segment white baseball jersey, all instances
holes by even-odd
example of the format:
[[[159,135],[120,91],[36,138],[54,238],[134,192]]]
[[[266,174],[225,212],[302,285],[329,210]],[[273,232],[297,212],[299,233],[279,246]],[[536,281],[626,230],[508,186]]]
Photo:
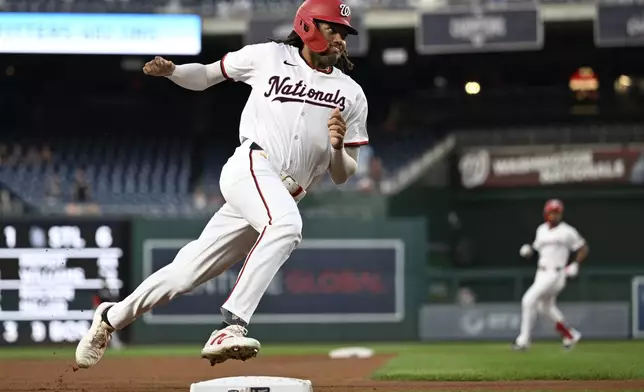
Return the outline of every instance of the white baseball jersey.
[[[571,252],[576,252],[586,243],[584,238],[578,232],[575,228],[564,222],[560,222],[558,225],[552,228],[546,223],[541,224],[537,229],[535,238],[532,247],[540,253],[539,266],[550,267],[565,267],[568,261]]]
[[[302,57],[298,49],[290,45],[269,42],[258,44],[248,45],[223,57],[220,64],[224,76],[235,81],[241,81],[251,86],[252,90],[242,114],[240,124],[240,142],[250,138],[266,151],[272,164],[278,169],[292,176],[302,187],[307,188],[316,177],[325,173],[329,166],[331,150],[327,123],[333,110],[338,107],[347,125],[344,146],[360,146],[368,143],[366,124],[368,109],[367,100],[361,87],[347,75],[333,67],[327,70],[313,70]]]

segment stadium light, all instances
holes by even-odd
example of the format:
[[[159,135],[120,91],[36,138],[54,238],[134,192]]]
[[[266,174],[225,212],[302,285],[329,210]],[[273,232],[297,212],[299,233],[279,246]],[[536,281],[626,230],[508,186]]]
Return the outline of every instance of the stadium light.
[[[382,55],[383,63],[387,65],[403,65],[407,63],[408,59],[408,54],[406,48],[388,48],[382,51]]]
[[[474,82],[470,81],[465,84],[465,90],[467,94],[472,95],[478,94],[480,92],[481,88],[480,84],[478,82]]]

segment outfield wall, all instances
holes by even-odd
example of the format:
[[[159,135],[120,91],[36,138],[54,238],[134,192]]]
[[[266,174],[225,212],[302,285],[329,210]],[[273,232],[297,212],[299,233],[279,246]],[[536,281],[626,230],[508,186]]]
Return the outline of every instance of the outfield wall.
[[[470,305],[426,305],[421,308],[419,320],[419,336],[421,340],[432,341],[458,341],[505,340],[511,342],[519,335],[521,323],[521,302],[504,302],[502,303],[489,303]],[[631,335],[631,304],[627,302],[578,302],[558,304],[568,323],[581,331],[585,339],[628,339]],[[559,335],[554,328],[554,323],[546,317],[539,315],[532,334],[535,339],[558,339]]]
[[[304,239],[272,282],[253,319],[253,336],[264,341],[417,340],[418,310],[424,298],[425,280],[425,221],[420,218],[359,221],[352,219],[305,219],[303,233]],[[239,263],[227,272],[196,290],[155,309],[133,324],[130,337],[136,343],[163,342],[200,342],[222,321],[219,310],[233,285],[243,263]],[[180,248],[199,235],[207,221],[175,219],[139,219],[132,223],[132,287],[136,285],[149,274],[170,263]]]

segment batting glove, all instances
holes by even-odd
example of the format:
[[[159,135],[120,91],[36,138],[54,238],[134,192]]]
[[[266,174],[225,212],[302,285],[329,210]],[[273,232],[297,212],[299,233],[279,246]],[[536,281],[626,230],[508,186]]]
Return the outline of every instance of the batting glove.
[[[566,276],[571,277],[575,277],[578,275],[579,269],[579,264],[578,262],[574,262],[565,267],[565,272]]]

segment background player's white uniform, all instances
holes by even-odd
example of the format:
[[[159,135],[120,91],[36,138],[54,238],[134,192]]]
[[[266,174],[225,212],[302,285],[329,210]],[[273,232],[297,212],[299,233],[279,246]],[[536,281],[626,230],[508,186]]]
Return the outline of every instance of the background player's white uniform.
[[[522,318],[520,334],[517,338],[515,344],[519,347],[528,347],[531,341],[531,333],[538,312],[547,316],[556,324],[559,331],[566,329],[563,315],[556,305],[556,298],[565,286],[568,275],[566,268],[571,252],[575,252],[581,249],[586,243],[585,239],[581,236],[575,228],[565,222],[561,222],[552,228],[547,222],[540,225],[537,229],[532,248],[539,252],[538,266],[534,282],[524,295],[522,301]],[[577,331],[570,329],[569,333],[578,340],[580,336]],[[563,331],[564,339],[569,339]],[[526,253],[522,248],[522,256]],[[571,275],[577,273],[572,271]]]

